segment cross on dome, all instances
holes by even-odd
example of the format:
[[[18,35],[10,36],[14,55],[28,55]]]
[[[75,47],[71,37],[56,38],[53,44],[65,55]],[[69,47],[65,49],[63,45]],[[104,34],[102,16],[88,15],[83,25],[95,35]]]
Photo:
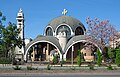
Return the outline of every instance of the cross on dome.
[[[66,15],[68,11],[66,10],[68,9],[64,9],[62,13],[64,15]]]

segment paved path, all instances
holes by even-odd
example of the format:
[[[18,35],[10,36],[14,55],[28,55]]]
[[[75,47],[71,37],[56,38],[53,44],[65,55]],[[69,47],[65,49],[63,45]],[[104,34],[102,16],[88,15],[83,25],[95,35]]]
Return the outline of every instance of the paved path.
[[[85,73],[87,74],[83,73],[85,74],[81,73],[83,74],[75,73],[71,73],[73,74],[69,73],[65,74],[67,73],[55,73],[57,74],[49,73],[44,73],[42,74],[0,74],[0,77],[120,77],[120,74],[106,74],[108,73],[104,74],[91,74]]]

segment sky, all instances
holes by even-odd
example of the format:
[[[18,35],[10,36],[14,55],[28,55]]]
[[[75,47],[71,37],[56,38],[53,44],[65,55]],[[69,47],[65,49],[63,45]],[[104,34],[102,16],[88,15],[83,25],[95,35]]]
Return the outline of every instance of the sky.
[[[90,16],[91,19],[98,18],[100,20],[109,20],[111,25],[112,23],[118,31],[119,29],[120,31],[120,0],[0,0],[0,11],[5,15],[7,19],[4,23],[7,27],[7,23],[10,21],[16,24],[16,20],[17,14],[18,12],[21,7],[24,13],[25,19],[25,38],[35,38],[39,35],[43,35],[45,27],[47,26],[48,22],[55,18],[59,16],[62,16],[62,12],[64,8],[68,10],[67,16],[71,16],[81,21],[87,29],[87,26],[86,21],[85,23],[87,17]]]

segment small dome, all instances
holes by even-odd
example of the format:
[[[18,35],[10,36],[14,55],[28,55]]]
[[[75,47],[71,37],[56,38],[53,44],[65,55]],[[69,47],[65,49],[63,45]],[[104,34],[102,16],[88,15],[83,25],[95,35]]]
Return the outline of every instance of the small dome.
[[[47,27],[52,27],[55,32],[55,29],[61,24],[66,24],[70,26],[73,31],[74,32],[77,27],[80,26],[85,30],[85,28],[83,24],[77,19],[74,18],[70,16],[64,16],[66,15],[55,18],[48,23]]]

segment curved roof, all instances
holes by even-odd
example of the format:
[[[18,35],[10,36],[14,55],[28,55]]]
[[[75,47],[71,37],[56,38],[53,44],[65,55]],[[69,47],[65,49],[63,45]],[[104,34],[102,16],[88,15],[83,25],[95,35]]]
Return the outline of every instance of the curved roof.
[[[69,25],[72,29],[73,31],[79,26],[81,26],[85,31],[85,28],[83,24],[77,19],[70,16],[67,16],[63,15],[65,16],[60,16],[56,18],[55,18],[48,23],[47,27],[52,27],[54,31],[55,31],[55,30],[57,27],[58,26],[61,24],[65,24]]]
[[[57,38],[52,36],[40,36],[36,38],[32,41],[26,46],[25,50],[29,50],[28,49],[31,45],[35,43],[35,44],[39,42],[47,42],[54,45],[61,51],[62,51],[62,49],[59,43]],[[25,51],[25,53],[26,53],[26,52]]]
[[[77,35],[79,36],[75,36],[69,40],[67,44],[66,43],[65,52],[68,48],[68,47],[74,43],[76,43],[80,40],[85,40],[85,35]]]
[[[87,42],[91,43],[93,42],[88,41],[85,39],[85,35],[77,35],[79,36],[74,36],[74,37],[70,39],[66,45],[65,50],[64,48],[65,52],[63,53],[67,54],[68,49],[73,45],[79,42]],[[98,46],[97,44],[93,43],[95,45],[100,51],[102,54],[102,51]]]

